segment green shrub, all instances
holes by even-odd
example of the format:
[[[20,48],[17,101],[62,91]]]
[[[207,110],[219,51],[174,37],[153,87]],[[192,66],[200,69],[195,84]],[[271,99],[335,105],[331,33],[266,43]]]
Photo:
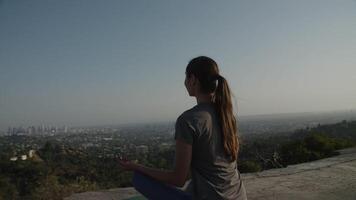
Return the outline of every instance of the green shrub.
[[[301,140],[286,143],[280,148],[280,152],[283,165],[286,166],[292,164],[307,162],[328,157],[339,154],[335,151],[340,149],[354,146],[354,143],[345,139],[336,138],[332,138],[324,134],[318,133],[312,133]]]
[[[258,162],[254,161],[249,160],[245,161],[240,161],[238,165],[238,170],[242,173],[247,173],[258,172],[262,170],[262,169],[261,165]]]
[[[11,184],[9,178],[4,177],[0,176],[0,200],[14,199],[18,199],[18,192],[15,185]]]

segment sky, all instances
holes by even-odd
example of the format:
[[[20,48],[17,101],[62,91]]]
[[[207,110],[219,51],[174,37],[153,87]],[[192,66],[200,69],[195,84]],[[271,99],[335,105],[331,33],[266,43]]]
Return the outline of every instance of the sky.
[[[218,62],[221,75],[227,79],[236,100],[235,109],[238,116],[277,113],[310,112],[356,109],[356,0],[307,0],[183,1],[163,0],[159,1],[115,0],[64,0],[60,1],[34,0],[29,1],[13,0],[0,0],[0,130],[5,130],[10,126],[24,126],[46,124],[77,126],[165,121],[174,121],[183,112],[197,104],[195,98],[189,96],[184,86],[185,69],[190,59],[202,55],[209,56]]]

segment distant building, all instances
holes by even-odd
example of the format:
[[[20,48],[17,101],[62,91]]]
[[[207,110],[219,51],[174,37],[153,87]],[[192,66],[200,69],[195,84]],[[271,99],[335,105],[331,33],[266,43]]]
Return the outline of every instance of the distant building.
[[[36,133],[36,130],[34,126],[31,126],[27,128],[27,133],[30,135],[32,135]]]
[[[173,145],[169,143],[162,143],[159,147],[160,150],[165,150],[170,149]]]
[[[11,156],[10,161],[17,161],[18,157],[12,157]]]
[[[29,156],[29,158],[33,158],[35,154],[35,150],[30,150],[28,154]]]
[[[18,127],[16,131],[16,135],[26,135],[27,132],[25,128],[21,126],[19,127]]]
[[[21,160],[27,160],[27,155],[21,155]]]
[[[8,136],[12,135],[13,129],[10,127],[8,127],[7,135],[10,135]]]
[[[11,132],[11,136],[12,134],[13,136],[17,134],[17,129],[14,127],[13,127]]]

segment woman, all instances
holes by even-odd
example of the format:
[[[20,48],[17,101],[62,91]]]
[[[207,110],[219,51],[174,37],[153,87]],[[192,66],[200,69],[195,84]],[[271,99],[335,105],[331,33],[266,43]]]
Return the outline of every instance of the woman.
[[[244,186],[240,177],[236,162],[238,154],[239,142],[237,135],[237,128],[236,119],[233,114],[233,110],[231,100],[231,93],[227,81],[219,73],[218,65],[212,58],[201,56],[191,60],[186,68],[186,76],[184,84],[190,96],[194,96],[197,101],[197,105],[181,114],[177,119],[175,126],[175,139],[176,143],[175,166],[173,170],[166,171],[150,168],[125,160],[120,160],[120,165],[125,169],[135,171],[133,183],[136,189],[149,199],[229,199],[238,200],[247,199]],[[187,179],[189,172],[191,176],[191,180],[185,192],[172,186],[182,187]]]

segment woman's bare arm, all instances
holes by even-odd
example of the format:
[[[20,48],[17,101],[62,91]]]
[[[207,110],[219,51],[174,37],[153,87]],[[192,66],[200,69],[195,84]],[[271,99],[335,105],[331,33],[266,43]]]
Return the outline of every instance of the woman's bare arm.
[[[129,169],[135,170],[162,182],[180,187],[184,185],[190,170],[190,167],[192,155],[192,145],[188,144],[181,140],[177,138],[176,142],[175,165],[173,170],[163,170],[152,168],[147,167],[139,164],[129,163],[130,162],[121,161],[120,163],[124,168]]]

